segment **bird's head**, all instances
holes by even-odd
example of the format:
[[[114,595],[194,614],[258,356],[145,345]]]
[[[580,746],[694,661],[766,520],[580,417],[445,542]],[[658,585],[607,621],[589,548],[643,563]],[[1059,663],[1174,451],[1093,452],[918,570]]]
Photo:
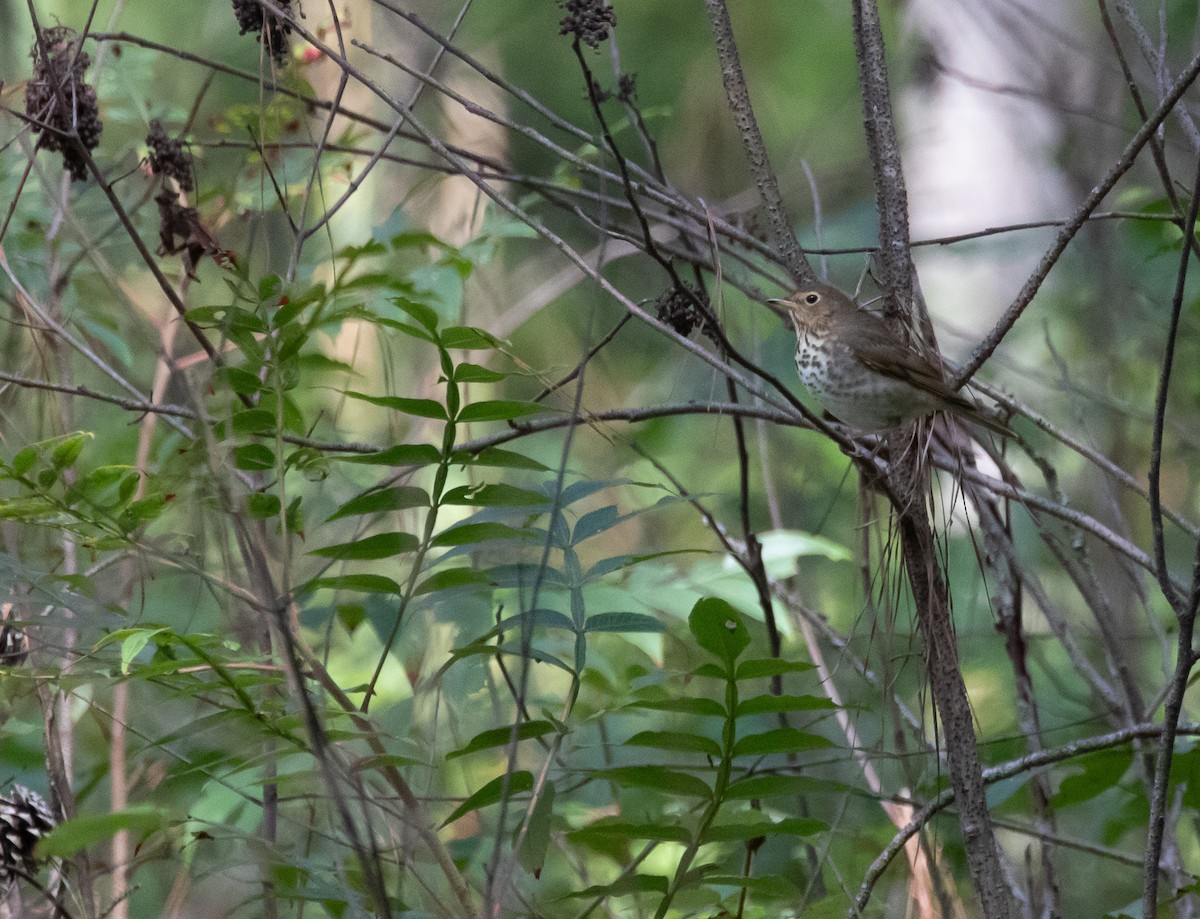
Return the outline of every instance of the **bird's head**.
[[[798,330],[816,323],[828,323],[834,315],[848,309],[853,310],[854,304],[847,296],[831,286],[817,282],[812,282],[785,298],[770,298],[769,303],[781,306],[792,323]]]

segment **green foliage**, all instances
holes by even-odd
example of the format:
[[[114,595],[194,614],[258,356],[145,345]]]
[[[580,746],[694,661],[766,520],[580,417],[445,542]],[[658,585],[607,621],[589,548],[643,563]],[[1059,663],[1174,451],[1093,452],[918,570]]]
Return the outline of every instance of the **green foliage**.
[[[487,48],[489,87],[518,89],[521,105],[468,98],[470,113],[498,112],[512,139],[465,139],[443,100],[365,114],[359,81],[382,57],[330,82],[335,56],[300,38],[367,40],[307,9],[278,59],[225,16],[194,36],[166,6],[139,8],[133,32],[87,39],[106,131],[96,159],[106,187],[61,184],[18,116],[0,147],[3,289],[4,442],[0,447],[0,761],[11,779],[73,797],[75,815],[40,844],[67,881],[73,913],[113,911],[110,843],[125,838],[131,915],[160,915],[180,890],[214,915],[467,916],[482,908],[524,916],[841,916],[873,860],[895,838],[897,814],[949,788],[944,727],[934,715],[885,514],[858,493],[839,445],[767,419],[791,397],[767,383],[792,378],[793,338],[752,301],[784,275],[750,216],[707,201],[745,202],[745,169],[698,6],[618,3],[625,74],[579,72],[553,3],[515,0],[470,6],[452,49]],[[1153,175],[1132,173],[1092,250],[1064,257],[994,364],[1050,424],[1022,420],[999,478],[1037,499],[1004,506],[1011,560],[962,506],[961,470],[945,472],[938,543],[984,758],[993,763],[1030,753],[1023,729],[1041,721],[1040,750],[1155,715],[1163,660],[1179,626],[1135,569],[1157,555],[1140,491],[1145,478],[1150,410],[1185,231]],[[822,226],[797,225],[801,238],[844,248],[832,271],[851,278],[876,234],[871,178],[851,85],[857,70],[843,6],[781,4],[735,22],[783,190],[820,188]],[[989,788],[989,805],[1031,839],[1048,826],[1091,847],[1029,843],[1030,875],[1043,849],[1096,884],[1064,892],[1064,910],[1132,914],[1137,869],[1094,871],[1097,843],[1132,861],[1146,834],[1150,764],[1138,741],[1076,750]],[[1167,415],[1163,480],[1173,513],[1161,554],[1171,571],[1193,570],[1197,475],[1186,433],[1199,393],[1195,331],[1200,301],[1188,282]],[[691,350],[628,319],[681,277],[710,295],[733,352],[693,336],[715,365],[728,360],[742,382],[730,383]],[[923,842],[944,907],[971,882],[952,820],[940,816]],[[186,189],[143,168],[149,119],[160,118],[195,159],[197,186]],[[923,100],[945,76],[885,5],[893,75],[917,72]],[[1179,741],[1170,786],[1185,815],[1200,805],[1200,756],[1189,738]],[[938,247],[956,273],[979,285],[1032,254],[1008,236],[989,271],[957,271],[971,249]],[[1077,157],[1064,127],[1061,153],[1075,171],[1037,187],[1070,186],[1100,156],[1098,139]],[[907,896],[910,876],[891,867],[869,909]],[[1175,3],[1163,14],[1173,35],[1192,35],[1196,5]],[[1181,819],[1173,849],[1187,866],[1200,834]],[[1002,603],[1025,617],[1008,643],[995,637]],[[729,395],[749,413],[740,429],[710,409]],[[2,66],[28,60],[4,19]],[[1026,591],[979,576],[1010,562]],[[1045,692],[1033,702],[1011,685],[1024,672]],[[573,289],[583,264],[597,266],[604,283]],[[642,251],[648,226],[671,270]],[[1091,474],[1101,452],[1127,472]],[[1196,895],[1186,877],[1161,903]],[[601,114],[626,163],[595,129]],[[19,96],[28,72],[2,75]],[[584,106],[593,79],[600,111]]]

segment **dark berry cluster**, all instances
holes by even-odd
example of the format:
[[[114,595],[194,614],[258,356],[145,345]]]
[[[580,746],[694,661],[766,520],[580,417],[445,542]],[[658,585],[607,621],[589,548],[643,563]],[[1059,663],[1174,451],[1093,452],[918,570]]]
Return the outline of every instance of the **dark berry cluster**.
[[[34,61],[33,72],[26,86],[25,111],[30,120],[33,132],[41,134],[40,146],[62,154],[64,166],[74,180],[85,180],[88,172],[86,158],[78,147],[91,151],[97,147],[103,127],[100,119],[95,89],[83,81],[83,76],[90,63],[90,58],[82,49],[73,30],[60,26],[42,30],[41,41],[35,41],[31,55]]]
[[[184,151],[182,141],[170,138],[159,119],[153,119],[150,124],[146,140],[149,150],[149,163],[152,173],[157,176],[173,178],[183,192],[191,192],[194,188],[192,156]]]
[[[6,794],[0,796],[0,880],[7,879],[16,871],[32,875],[36,869],[34,850],[38,840],[53,828],[57,822],[42,796],[20,785],[13,784]]]
[[[293,29],[289,21],[263,6],[259,0],[231,0],[241,33],[256,32],[260,42],[266,46],[276,64],[281,66],[286,62],[288,49],[287,36]],[[273,5],[286,13],[291,13],[291,0],[274,0]]]
[[[691,285],[686,284],[682,287],[673,287],[663,292],[656,300],[656,315],[659,320],[669,325],[680,335],[687,336],[697,327],[710,338],[714,337],[709,318],[709,302],[706,295]]]
[[[609,32],[616,24],[615,12],[606,0],[559,0],[559,4],[567,13],[560,22],[560,35],[573,35],[582,43],[594,48],[608,38]]]

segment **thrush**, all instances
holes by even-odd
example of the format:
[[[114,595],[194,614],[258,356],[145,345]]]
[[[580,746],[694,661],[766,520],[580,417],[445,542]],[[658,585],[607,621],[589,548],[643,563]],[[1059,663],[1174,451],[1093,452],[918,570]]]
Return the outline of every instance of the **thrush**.
[[[800,379],[825,410],[847,425],[865,432],[884,432],[941,410],[1008,437],[1012,432],[988,412],[950,387],[937,367],[903,339],[879,317],[861,308],[849,297],[830,286],[815,281],[785,299],[770,300],[785,307],[797,334],[795,360]]]

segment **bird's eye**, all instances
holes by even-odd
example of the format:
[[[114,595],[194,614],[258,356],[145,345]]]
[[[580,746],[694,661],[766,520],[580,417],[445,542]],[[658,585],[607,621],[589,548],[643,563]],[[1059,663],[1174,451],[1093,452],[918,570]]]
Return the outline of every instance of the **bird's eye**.
[[[811,305],[817,303],[820,299],[820,295],[814,292],[815,293],[810,293],[805,296],[805,302]]]

